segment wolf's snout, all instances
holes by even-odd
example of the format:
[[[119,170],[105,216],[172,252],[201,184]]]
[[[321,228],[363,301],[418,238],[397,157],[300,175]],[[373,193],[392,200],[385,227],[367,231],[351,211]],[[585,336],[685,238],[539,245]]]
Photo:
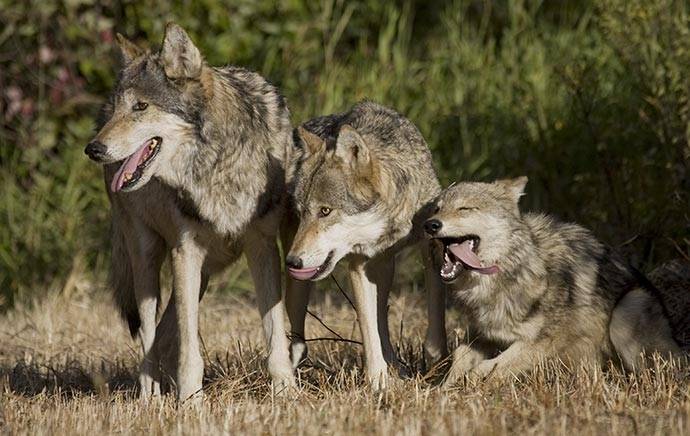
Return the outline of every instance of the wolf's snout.
[[[438,233],[442,227],[442,223],[440,220],[436,219],[428,219],[424,224],[424,229],[428,234],[433,236],[434,235]]]
[[[288,255],[285,262],[286,264],[289,268],[298,269],[302,269],[303,265],[303,262],[301,258],[293,255]]]
[[[85,150],[85,154],[92,160],[99,162],[103,160],[106,156],[107,148],[104,144],[98,141],[92,141],[86,146]]]

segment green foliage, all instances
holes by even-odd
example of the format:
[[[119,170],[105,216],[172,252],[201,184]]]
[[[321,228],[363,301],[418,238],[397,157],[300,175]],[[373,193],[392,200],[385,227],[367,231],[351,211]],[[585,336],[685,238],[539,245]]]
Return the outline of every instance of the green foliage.
[[[296,123],[315,115],[343,110],[356,101],[367,97],[398,109],[418,124],[433,150],[442,180],[484,179],[525,174],[530,177],[525,207],[541,209],[592,227],[605,241],[622,247],[641,265],[688,253],[690,242],[688,195],[690,30],[687,5],[682,0],[585,2],[579,1],[550,2],[469,0],[380,2],[371,0],[275,1],[264,0],[161,2],[152,1],[30,0],[22,2],[0,0],[0,219],[0,293],[7,304],[53,282],[59,288],[74,270],[102,271],[108,245],[108,206],[99,170],[81,154],[93,130],[93,121],[117,74],[117,57],[112,42],[116,30],[153,49],[160,43],[166,21],[174,20],[187,29],[211,64],[233,63],[256,69],[278,85],[286,95]]]

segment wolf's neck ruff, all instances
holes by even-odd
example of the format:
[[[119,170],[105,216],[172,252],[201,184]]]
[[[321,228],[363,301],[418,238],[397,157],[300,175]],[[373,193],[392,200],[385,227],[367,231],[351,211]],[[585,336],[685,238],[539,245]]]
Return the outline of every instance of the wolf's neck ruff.
[[[202,130],[187,123],[177,127],[179,144],[171,144],[167,141],[161,145],[168,160],[167,165],[161,165],[156,175],[163,183],[173,189],[186,192],[188,197],[195,205],[200,217],[212,224],[217,232],[224,235],[237,234],[254,218],[264,213],[280,202],[284,183],[285,148],[289,139],[288,123],[278,118],[287,118],[287,108],[277,106],[278,98],[275,90],[266,82],[261,82],[256,74],[237,68],[223,70],[205,67],[206,79],[202,84],[205,96],[210,96],[210,100],[202,103],[199,115]],[[263,113],[264,119],[262,123],[249,121],[259,113]],[[252,83],[242,92],[238,89],[246,80]],[[270,143],[267,138],[282,138],[279,144]],[[229,80],[234,74],[239,75]],[[261,93],[256,94],[251,89]]]

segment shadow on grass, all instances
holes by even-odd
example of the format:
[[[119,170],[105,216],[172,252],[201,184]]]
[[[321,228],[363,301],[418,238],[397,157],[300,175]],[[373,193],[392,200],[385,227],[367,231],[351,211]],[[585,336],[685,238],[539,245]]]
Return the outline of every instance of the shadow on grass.
[[[43,393],[58,394],[70,399],[78,394],[104,394],[114,392],[134,392],[136,387],[136,377],[131,368],[118,364],[108,368],[103,367],[99,370],[92,368],[86,368],[81,362],[74,362],[56,366],[31,363],[19,362],[13,365],[0,365],[0,389],[28,397],[35,396]]]

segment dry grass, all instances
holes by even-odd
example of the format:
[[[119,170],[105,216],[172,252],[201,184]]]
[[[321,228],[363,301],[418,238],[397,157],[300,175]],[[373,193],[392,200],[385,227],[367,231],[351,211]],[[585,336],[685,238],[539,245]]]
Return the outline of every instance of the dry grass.
[[[18,308],[0,318],[0,430],[18,434],[176,433],[180,434],[249,433],[328,434],[357,433],[413,434],[468,433],[629,434],[633,433],[673,435],[690,433],[690,406],[689,371],[661,363],[654,369],[637,376],[589,368],[567,370],[555,364],[541,366],[529,377],[500,385],[463,386],[447,393],[426,383],[420,378],[398,382],[384,395],[371,394],[363,383],[359,345],[336,342],[311,342],[311,362],[299,372],[304,390],[287,398],[271,397],[261,359],[263,347],[257,311],[249,297],[211,295],[202,302],[202,327],[207,365],[204,406],[200,412],[177,407],[169,398],[143,406],[132,394],[137,356],[134,345],[104,297],[83,295],[51,297],[29,308]],[[420,351],[424,321],[421,293],[406,293],[391,298],[391,323],[402,354],[416,371],[421,369]],[[355,313],[334,292],[328,292],[311,309],[342,336],[357,338]],[[312,337],[329,335],[313,318],[309,318],[309,332]]]

